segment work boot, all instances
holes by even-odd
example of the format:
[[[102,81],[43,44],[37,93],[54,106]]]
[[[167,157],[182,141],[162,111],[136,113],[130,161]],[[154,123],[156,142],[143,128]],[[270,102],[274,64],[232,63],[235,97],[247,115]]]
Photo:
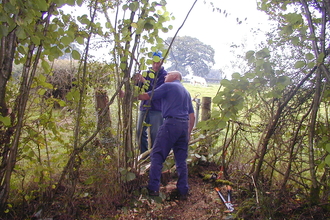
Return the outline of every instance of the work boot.
[[[149,196],[159,196],[159,191],[155,191],[148,189]]]
[[[183,201],[184,201],[188,199],[188,194],[179,194],[178,196],[178,200]]]

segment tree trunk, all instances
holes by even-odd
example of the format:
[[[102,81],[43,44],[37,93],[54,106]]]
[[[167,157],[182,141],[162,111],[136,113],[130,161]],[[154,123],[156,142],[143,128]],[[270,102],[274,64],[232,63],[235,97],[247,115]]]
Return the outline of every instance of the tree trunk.
[[[8,80],[11,78],[12,70],[12,66],[14,58],[14,54],[16,49],[17,39],[15,29],[6,36],[1,38],[0,53],[0,114],[2,117],[6,117],[11,113],[11,123],[10,127],[6,127],[3,122],[0,122],[0,153],[1,157],[0,174],[0,209],[5,203],[7,199],[9,192],[9,179],[5,178],[7,169],[10,149],[10,142],[11,138],[15,131],[15,126],[13,126],[14,120],[14,115],[11,109],[7,107],[6,98],[6,88]]]
[[[267,128],[265,137],[261,141],[261,150],[260,154],[258,158],[259,159],[253,174],[255,182],[257,183],[264,159],[265,156],[267,152],[268,146],[268,144],[276,128],[278,121],[279,120],[283,110],[286,106],[289,101],[291,100],[298,90],[310,76],[314,73],[317,68],[317,66],[315,66],[301,81],[287,96],[283,102],[283,103],[279,104],[278,108],[269,125]]]
[[[7,153],[6,151],[2,158],[1,176],[0,183],[0,208],[4,206],[7,201],[9,195],[11,175],[16,164],[18,148],[22,129],[27,102],[29,99],[29,95],[32,83],[33,82],[43,47],[42,41],[35,52],[35,46],[32,42],[28,47],[28,51],[26,55],[26,60],[23,66],[22,79],[20,86],[19,95],[14,109],[14,113],[17,113],[17,122],[15,126],[14,137],[11,144],[7,142],[5,149],[10,145]],[[16,41],[15,28],[7,37],[3,37],[1,44],[1,62],[9,62],[4,65],[5,69],[5,80],[8,81],[11,74],[12,68],[11,64],[14,58],[14,54],[16,47]],[[43,30],[44,36],[46,36],[51,16],[54,10],[54,4],[51,4],[48,9],[48,14],[46,18],[42,20],[37,20],[35,24],[35,29],[38,29],[38,26],[44,26]],[[1,87],[1,93],[5,93],[6,89]],[[2,52],[4,48],[8,48],[8,51],[4,51],[6,55]],[[0,100],[1,105],[4,105],[4,100]],[[1,94],[1,99],[4,98],[5,94]],[[6,82],[1,84],[6,86]],[[1,74],[3,70],[1,67]],[[1,63],[2,66],[5,63]]]
[[[99,133],[102,145],[107,145],[105,146],[112,147],[109,145],[111,142],[112,137],[111,130],[111,123],[110,112],[108,104],[109,100],[107,93],[105,90],[96,90],[95,93],[96,105],[96,109],[98,117],[98,126],[101,129]],[[107,112],[105,114],[101,114],[104,108]]]

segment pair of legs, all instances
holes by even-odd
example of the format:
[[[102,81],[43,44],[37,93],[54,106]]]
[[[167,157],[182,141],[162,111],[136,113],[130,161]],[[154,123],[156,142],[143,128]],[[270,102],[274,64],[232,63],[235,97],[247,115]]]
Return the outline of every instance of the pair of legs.
[[[151,146],[153,146],[153,144],[156,138],[159,127],[162,125],[163,121],[163,117],[161,112],[159,111],[152,111],[148,110],[150,111],[140,111],[139,113],[137,125],[137,140],[140,148],[140,152],[141,154],[148,150],[149,148],[147,130],[148,126],[150,129]]]
[[[173,149],[174,157],[175,157],[176,169],[178,174],[177,189],[181,195],[187,195],[189,187],[188,186],[188,172],[186,160],[188,155],[188,120],[179,120],[172,118],[170,118],[165,120],[163,124],[159,129],[150,157],[151,157],[151,165],[150,169],[149,178],[148,189],[154,191],[159,191],[161,175],[163,164],[167,157],[171,149]]]

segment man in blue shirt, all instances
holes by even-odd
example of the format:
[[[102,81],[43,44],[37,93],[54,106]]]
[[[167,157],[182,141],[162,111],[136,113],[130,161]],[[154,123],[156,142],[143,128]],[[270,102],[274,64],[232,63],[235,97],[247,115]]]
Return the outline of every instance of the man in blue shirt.
[[[161,100],[162,105],[161,109],[164,120],[165,119],[157,134],[157,136],[150,155],[151,163],[148,187],[149,195],[154,196],[158,196],[159,194],[160,181],[163,164],[167,157],[171,149],[173,149],[178,176],[177,187],[179,194],[179,199],[186,200],[187,198],[189,188],[188,183],[188,170],[186,161],[188,154],[188,144],[191,132],[194,125],[195,117],[190,94],[183,86],[180,82],[182,79],[181,73],[177,71],[172,71],[167,74],[165,78],[165,83],[152,92],[143,93],[137,97],[141,100],[148,100],[152,97],[153,100]]]
[[[137,124],[137,139],[139,146],[141,154],[149,149],[148,144],[148,140],[147,129],[149,126],[150,132],[150,139],[151,141],[150,146],[153,146],[159,127],[163,124],[163,118],[161,112],[161,101],[153,99],[151,100],[145,100],[141,101],[140,105],[140,109]],[[139,74],[135,74],[135,80],[137,84],[146,92],[151,92],[152,90],[157,88],[164,83],[165,77],[167,73],[162,64],[162,52],[153,52],[153,59],[154,61],[151,68],[147,71],[147,76],[145,77]],[[144,123],[149,124],[145,127]]]

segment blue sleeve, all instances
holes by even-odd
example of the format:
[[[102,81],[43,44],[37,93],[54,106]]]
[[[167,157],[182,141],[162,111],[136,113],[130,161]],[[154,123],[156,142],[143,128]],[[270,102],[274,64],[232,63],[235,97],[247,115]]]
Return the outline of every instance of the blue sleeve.
[[[168,85],[165,83],[164,83],[154,90],[153,95],[152,92],[152,91],[147,92],[150,97],[151,97],[151,94],[152,96],[152,99],[161,99],[165,97],[167,93],[166,93]]]
[[[190,113],[194,113],[194,109],[192,103],[191,97],[189,93],[187,94],[189,94],[188,105],[188,111],[189,115]]]

